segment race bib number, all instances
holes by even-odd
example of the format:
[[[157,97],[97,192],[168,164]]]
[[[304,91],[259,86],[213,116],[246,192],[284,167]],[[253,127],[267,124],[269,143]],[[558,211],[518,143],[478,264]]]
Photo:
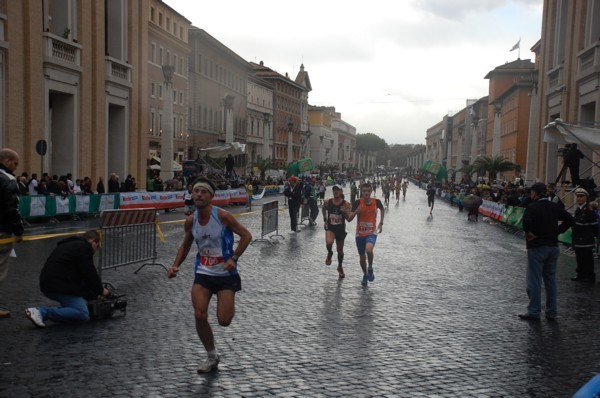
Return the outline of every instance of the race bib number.
[[[341,214],[329,214],[329,224],[332,225],[339,225],[343,224],[343,219]]]
[[[363,235],[368,235],[373,234],[374,230],[375,232],[375,227],[373,223],[371,222],[361,222],[358,224],[358,228],[357,230],[358,234]]]
[[[223,257],[203,256],[200,257],[200,262],[203,266],[208,267],[214,267],[214,266],[222,264],[224,261]]]

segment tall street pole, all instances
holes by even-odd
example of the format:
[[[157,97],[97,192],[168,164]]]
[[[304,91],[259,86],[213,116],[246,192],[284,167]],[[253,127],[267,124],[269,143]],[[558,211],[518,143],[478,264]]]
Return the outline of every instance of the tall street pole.
[[[170,65],[163,65],[162,68],[165,81],[165,90],[163,98],[163,110],[164,114],[163,119],[163,126],[161,134],[161,170],[160,175],[163,183],[174,178],[172,167],[173,167],[173,133],[174,129],[173,122],[173,114],[172,81],[174,66]]]

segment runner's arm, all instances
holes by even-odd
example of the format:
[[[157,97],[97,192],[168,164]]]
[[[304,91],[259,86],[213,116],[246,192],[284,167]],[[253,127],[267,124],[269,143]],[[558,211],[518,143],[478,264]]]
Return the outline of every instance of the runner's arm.
[[[352,204],[352,208],[350,212],[347,213],[346,218],[347,221],[350,222],[355,218],[355,216],[359,214],[360,210],[360,202],[357,200]]]
[[[175,259],[172,266],[167,270],[167,274],[169,278],[173,278],[177,275],[180,266],[188,255],[194,239],[192,233],[193,215],[187,217],[184,224],[184,237],[182,242],[179,248]]]
[[[240,257],[252,241],[252,234],[230,213],[220,208],[218,215],[221,222],[225,227],[229,228],[232,232],[240,237],[238,244],[233,253],[232,256]],[[231,256],[225,263],[225,269],[230,270],[234,269],[236,267],[236,263]]]

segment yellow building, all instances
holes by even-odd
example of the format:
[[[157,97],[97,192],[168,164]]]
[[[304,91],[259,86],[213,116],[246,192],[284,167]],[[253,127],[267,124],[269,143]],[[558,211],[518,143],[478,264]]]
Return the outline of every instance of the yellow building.
[[[541,40],[531,48],[537,54],[536,66],[539,72],[539,81],[532,94],[532,104],[536,117],[531,124],[528,147],[536,149],[528,153],[527,181],[555,182],[562,164],[557,145],[544,142],[544,125],[558,118],[570,123],[590,127],[600,128],[600,1],[544,0]],[[592,161],[598,162],[598,158],[589,147],[579,146],[587,158],[580,163],[580,174],[582,178],[591,177],[599,171],[592,167]],[[596,185],[600,182],[596,177]]]
[[[123,179],[127,173],[142,179],[147,169],[150,98],[149,69],[155,69],[149,61],[151,46],[149,27],[153,11],[157,17],[163,9],[165,21],[168,15],[174,15],[172,21],[179,21],[176,30],[179,37],[187,35],[186,20],[159,1],[136,0],[86,1],[82,0],[1,0],[0,8],[0,101],[3,105],[0,112],[0,146],[12,148],[22,155],[19,171],[62,175],[71,172],[75,178],[90,176],[95,182],[98,177],[116,173]],[[48,150],[43,159],[35,151],[36,142],[46,140]],[[185,77],[187,67],[186,52],[182,50],[176,54],[184,59],[180,69]]]

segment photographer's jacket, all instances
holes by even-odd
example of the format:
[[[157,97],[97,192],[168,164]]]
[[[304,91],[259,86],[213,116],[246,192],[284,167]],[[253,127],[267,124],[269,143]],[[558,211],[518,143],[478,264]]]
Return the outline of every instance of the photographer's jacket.
[[[59,242],[57,246],[47,260],[41,272],[40,279],[40,290],[44,293],[55,293],[69,295],[91,299],[101,294],[103,290],[102,284],[93,262],[94,251],[90,243],[83,237],[78,236],[65,239]]]

